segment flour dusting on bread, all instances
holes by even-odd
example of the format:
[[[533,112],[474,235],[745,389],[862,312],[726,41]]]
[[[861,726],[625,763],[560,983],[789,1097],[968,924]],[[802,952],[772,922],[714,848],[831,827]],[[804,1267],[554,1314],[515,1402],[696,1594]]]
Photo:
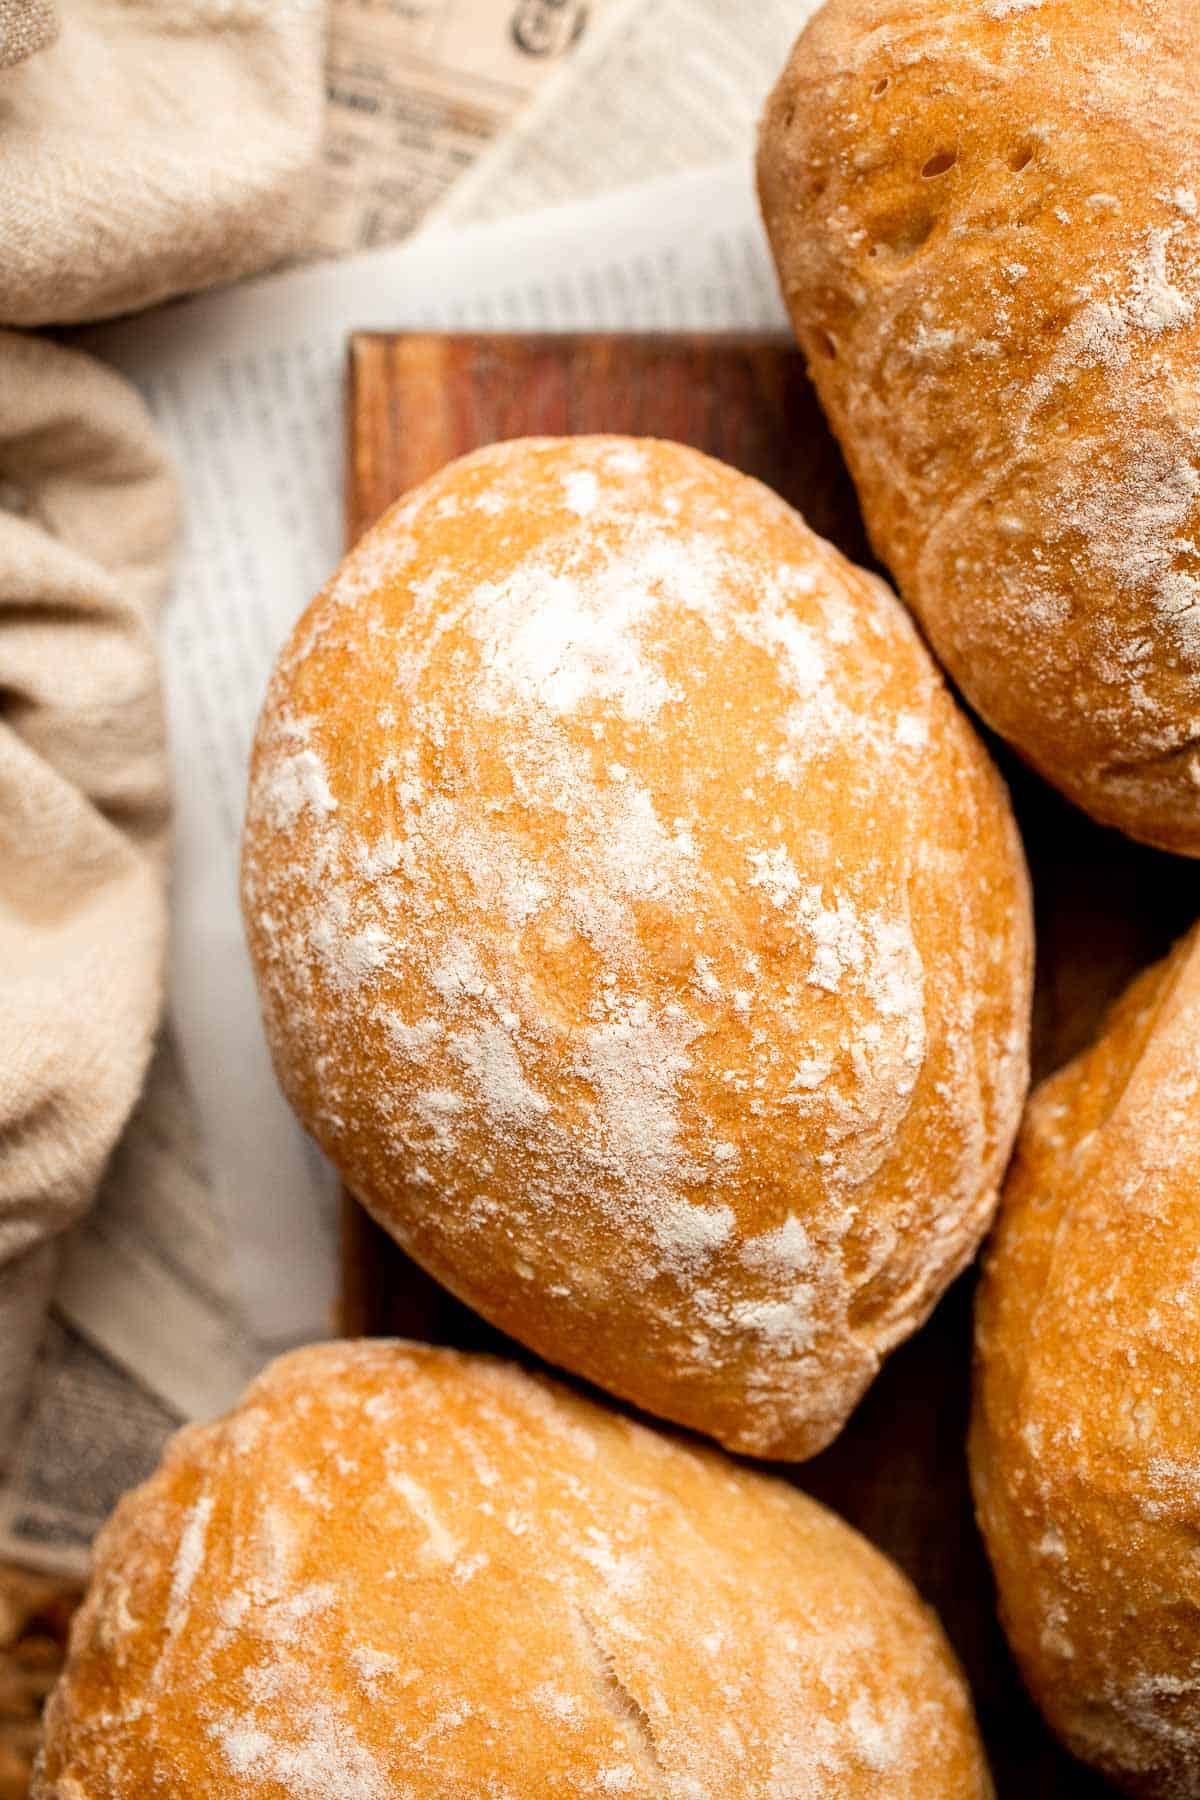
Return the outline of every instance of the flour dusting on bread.
[[[987,1218],[1023,1084],[1028,945],[1022,865],[1001,790],[897,603],[880,582],[853,569],[765,489],[681,447],[599,438],[496,445],[449,467],[379,523],[302,621],[278,668],[259,732],[250,798],[244,900],[284,1086],[364,1199],[439,1276],[521,1332],[564,1329],[576,1343],[632,1307],[665,1350],[650,1369],[630,1341],[628,1372],[587,1368],[668,1411],[714,1387],[730,1396],[718,1433],[748,1449],[826,1438],[891,1342],[905,1334],[974,1247]],[[799,1211],[812,1245],[804,1282],[737,1251]],[[934,1167],[915,1148],[926,1130],[939,1146]]]
[[[819,392],[855,475],[869,531],[942,661],[984,718],[1069,796],[1101,820],[1163,847],[1200,855],[1200,626],[1200,408],[1200,205],[1200,11],[1191,0],[1128,0],[1120,6],[1004,0],[828,0],[805,30],[765,112],[759,155],[759,189],[784,293]]]
[[[226,1420],[183,1432],[150,1482],[125,1500],[96,1546],[93,1587],[76,1623],[66,1677],[51,1703],[35,1800],[126,1800],[163,1791],[206,1800],[449,1800],[449,1796],[621,1795],[632,1800],[869,1800],[883,1788],[897,1800],[923,1800],[941,1784],[963,1800],[985,1800],[990,1788],[964,1682],[938,1626],[903,1576],[863,1539],[802,1493],[666,1437],[506,1364],[380,1341],[316,1346],[273,1365]]]
[[[1155,1796],[1195,1794],[1200,1782],[1200,1698],[1193,1651],[1200,1625],[1200,1573],[1194,1541],[1200,1494],[1200,1431],[1194,1399],[1194,1359],[1200,1313],[1200,1216],[1194,1202],[1200,1175],[1200,942],[1194,929],[1166,962],[1142,975],[1115,1009],[1093,1047],[1045,1083],[1030,1102],[982,1283],[977,1317],[978,1375],[971,1438],[972,1472],[981,1524],[996,1573],[1006,1626],[1029,1687],[1070,1748],[1133,1790]]]

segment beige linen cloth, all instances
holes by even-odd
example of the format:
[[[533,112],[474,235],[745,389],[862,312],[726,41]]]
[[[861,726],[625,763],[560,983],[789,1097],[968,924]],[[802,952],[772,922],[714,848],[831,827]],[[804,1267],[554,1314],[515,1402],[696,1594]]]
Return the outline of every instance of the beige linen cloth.
[[[91,319],[143,307],[174,293],[221,282],[281,259],[303,243],[319,193],[317,158],[323,115],[323,7],[320,0],[59,0],[58,39],[3,75],[0,102],[0,323],[23,326]],[[45,0],[17,2],[16,14],[45,11]]]
[[[0,471],[6,505],[0,516],[0,1146],[0,1306],[0,1381],[14,1404],[52,1269],[49,1240],[86,1205],[139,1087],[158,1013],[166,927],[163,864],[167,793],[163,721],[152,632],[175,524],[175,489],[143,407],[126,385],[91,360],[50,343],[0,332]]]
[[[146,409],[126,383],[87,357],[42,339],[0,330],[0,1465],[7,1450],[53,1276],[55,1237],[87,1206],[140,1087],[160,1013],[165,943],[166,746],[154,637],[178,514],[174,482]],[[0,326],[57,323],[107,315],[266,266],[304,246],[319,176],[324,8],[306,0],[0,0]]]

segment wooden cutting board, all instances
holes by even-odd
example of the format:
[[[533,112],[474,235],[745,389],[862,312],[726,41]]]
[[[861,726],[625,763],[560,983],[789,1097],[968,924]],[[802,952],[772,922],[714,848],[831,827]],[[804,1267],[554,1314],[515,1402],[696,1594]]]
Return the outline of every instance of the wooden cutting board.
[[[692,444],[769,483],[855,560],[871,560],[851,483],[812,393],[798,351],[783,341],[723,336],[498,337],[407,335],[359,335],[351,343],[347,517],[351,542],[398,496],[454,457],[489,441],[520,435],[608,431],[668,437]],[[971,1276],[953,1287],[925,1329],[893,1356],[838,1441],[818,1459],[782,1473],[832,1506],[901,1563],[940,1614],[970,1676],[1001,1800],[1086,1800],[1112,1791],[1057,1749],[1021,1689],[995,1620],[991,1583],[973,1520],[964,1461],[970,1351]],[[1039,937],[1034,1066],[1043,1075],[1087,1041],[1105,1007],[1136,969],[1155,958],[1200,911],[1200,867],[1136,847],[1084,820],[996,747],[1012,786],[1034,873]],[[395,1334],[530,1358],[439,1289],[347,1198],[344,1211],[343,1328],[349,1334]]]

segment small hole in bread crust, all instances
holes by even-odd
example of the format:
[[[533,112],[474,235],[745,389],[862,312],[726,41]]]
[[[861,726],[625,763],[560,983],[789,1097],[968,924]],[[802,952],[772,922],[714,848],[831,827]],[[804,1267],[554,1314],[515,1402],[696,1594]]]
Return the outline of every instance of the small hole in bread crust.
[[[830,360],[836,360],[838,353],[838,347],[835,340],[829,332],[821,327],[816,330],[816,343],[823,356]]]
[[[796,107],[794,102],[788,102],[784,108],[782,115],[782,126],[785,131],[790,130],[794,122],[796,114]]]
[[[879,98],[885,94],[890,85],[890,77],[885,75],[876,81],[871,90],[872,97]]]
[[[956,165],[958,158],[957,149],[948,149],[937,153],[929,158],[923,166],[921,172],[923,179],[934,179],[946,173]]]
[[[936,220],[932,213],[919,211],[881,220],[876,241],[868,253],[874,258],[890,257],[904,259],[916,254],[925,244],[933,232]]]
[[[1034,155],[1034,146],[1027,141],[1015,147],[1010,153],[1008,160],[1008,166],[1013,173],[1020,173],[1032,162]]]

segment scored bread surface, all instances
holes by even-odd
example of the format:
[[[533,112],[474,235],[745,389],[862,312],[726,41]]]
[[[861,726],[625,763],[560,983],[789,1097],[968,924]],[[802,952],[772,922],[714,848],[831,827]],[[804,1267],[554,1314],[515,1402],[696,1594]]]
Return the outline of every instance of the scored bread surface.
[[[647,1407],[752,1453],[806,1456],[834,1435],[888,1349],[916,1327],[987,1230],[1025,1089],[1031,943],[1026,874],[1004,787],[893,595],[844,559],[763,486],[679,445],[596,438],[503,443],[453,464],[383,516],[298,624],[272,679],[254,750],[244,857],[244,909],[271,1048],[286,1093],[355,1192],[422,1264],[481,1313],[546,1356]]]
[[[796,1491],[649,1431],[507,1365],[439,1350],[378,1342],[310,1348],[275,1365],[225,1420],[181,1433],[154,1478],[124,1502],[98,1542],[91,1591],[74,1629],[67,1673],[49,1707],[45,1755],[32,1800],[749,1800],[866,1800],[866,1796],[984,1800],[990,1789],[964,1683],[937,1624],[896,1568],[830,1513]]]
[[[1165,848],[1200,855],[1200,17],[1194,0],[829,0],[802,35],[765,111],[759,158],[759,190],[787,304],[824,405],[854,473],[870,535],[949,671],[984,717],[1065,793],[1099,819]]]

